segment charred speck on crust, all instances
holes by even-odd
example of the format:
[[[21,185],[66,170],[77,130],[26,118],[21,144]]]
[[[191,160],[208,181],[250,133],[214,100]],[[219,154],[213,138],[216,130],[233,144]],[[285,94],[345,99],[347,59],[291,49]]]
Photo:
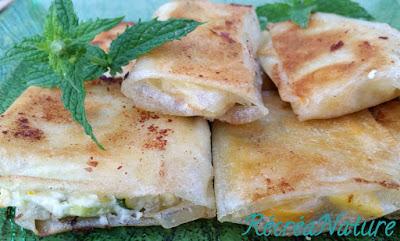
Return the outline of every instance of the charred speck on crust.
[[[228,28],[229,27],[233,25],[233,22],[229,20],[225,20],[225,24]]]
[[[137,110],[138,111],[140,115],[139,117],[139,121],[140,123],[144,123],[149,120],[153,119],[156,120],[154,119],[159,119],[160,117],[159,115],[149,112],[145,111]]]
[[[97,161],[91,160],[87,162],[87,165],[91,167],[97,167],[98,163]]]
[[[266,186],[266,190],[261,190],[255,193],[252,198],[254,202],[255,201],[259,200],[266,197],[267,196],[273,194],[284,194],[295,191],[295,188],[283,178],[274,181],[269,178],[266,178],[265,181]]]
[[[127,72],[124,77],[124,80],[128,78],[129,74],[129,72]]]
[[[29,120],[27,118],[23,117],[22,117],[18,119],[19,123],[23,124],[24,125],[29,123]]]
[[[348,199],[348,203],[351,203],[354,197],[354,195],[352,194],[350,195],[349,195]]]
[[[109,84],[122,83],[122,78],[118,78],[108,77],[103,75],[103,77],[102,75],[99,79],[103,81],[105,83]]]
[[[363,41],[362,45],[364,45],[364,46],[369,48],[370,46],[371,48],[371,45],[369,41]]]
[[[344,46],[344,42],[342,41],[340,41],[336,43],[332,45],[331,45],[330,49],[332,52],[337,50],[343,47]]]
[[[229,33],[225,32],[221,32],[220,35],[223,39],[225,39],[228,43],[233,44],[231,43],[236,43],[234,42],[236,41],[231,38]]]
[[[16,121],[17,128],[16,129],[14,133],[14,137],[19,138],[20,138],[32,141],[38,141],[42,139],[44,134],[42,130],[35,128],[30,126],[29,120],[25,117],[19,117]]]
[[[231,38],[230,34],[227,32],[218,32],[214,30],[210,29],[211,32],[216,35],[220,37],[230,44],[232,44],[236,42],[235,40]]]
[[[142,146],[146,149],[158,150],[160,151],[165,150],[168,143],[167,137],[170,136],[168,135],[174,131],[171,129],[162,129],[157,126],[153,124],[148,127],[147,126],[148,134],[147,132],[148,137],[145,144]]]
[[[252,8],[252,5],[248,5],[233,3],[229,4],[232,6],[243,7]]]
[[[65,110],[63,105],[60,100],[61,98],[60,93],[57,93],[53,95],[39,95],[31,98],[33,103],[38,110],[39,115],[32,115],[31,117],[35,119],[39,118],[47,122],[56,123],[68,123],[73,121],[68,111]]]
[[[359,183],[370,184],[377,184],[385,188],[390,189],[395,189],[399,190],[400,188],[400,184],[392,182],[384,181],[386,180],[380,181],[371,181],[361,178],[354,178],[355,181]]]

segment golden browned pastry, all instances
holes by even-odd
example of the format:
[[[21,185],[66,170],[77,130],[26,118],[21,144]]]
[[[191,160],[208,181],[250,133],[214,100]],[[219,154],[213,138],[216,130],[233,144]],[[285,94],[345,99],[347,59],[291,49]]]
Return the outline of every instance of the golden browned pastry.
[[[365,220],[375,219],[394,212],[400,209],[400,157],[399,140],[394,139],[389,131],[377,122],[368,110],[330,120],[315,120],[302,122],[298,120],[288,104],[280,100],[277,92],[265,92],[264,101],[271,114],[262,119],[250,124],[235,126],[220,122],[213,123],[213,157],[218,219],[223,222],[247,223],[245,218],[254,213],[264,214],[267,221],[273,215],[275,222],[301,221],[301,216],[306,221],[317,220],[326,213],[330,213],[332,218],[343,212],[347,213],[346,218],[355,219],[360,215]],[[289,229],[286,234],[293,234],[293,229]]]
[[[174,1],[161,6],[155,14],[161,20],[173,18],[185,18],[192,19],[205,23],[181,40],[168,43],[139,58],[134,68],[127,79],[123,82],[122,91],[125,95],[132,99],[135,105],[140,108],[161,113],[182,116],[201,116],[210,120],[217,119],[236,124],[251,122],[267,114],[267,110],[262,103],[261,94],[261,81],[259,66],[255,59],[259,41],[260,29],[254,9],[249,6],[211,3],[207,1]]]
[[[31,86],[0,118],[0,205],[17,207],[16,222],[40,235],[47,235],[74,229],[97,227],[159,225],[168,228],[200,218],[214,217],[214,194],[212,184],[212,173],[209,126],[205,120],[198,118],[186,118],[159,115],[133,108],[133,103],[120,92],[120,83],[115,82],[94,81],[86,84],[87,95],[86,106],[88,117],[100,142],[106,147],[105,151],[98,148],[84,133],[79,125],[73,121],[60,100],[60,92],[56,90],[42,89]]]
[[[400,95],[400,32],[385,24],[353,19],[332,14],[319,13],[312,15],[309,27],[304,30],[289,21],[270,25],[269,30],[263,33],[263,43],[259,53],[260,60],[265,70],[275,83],[283,100],[291,103],[294,111],[301,120],[332,118],[355,112],[383,103]]]

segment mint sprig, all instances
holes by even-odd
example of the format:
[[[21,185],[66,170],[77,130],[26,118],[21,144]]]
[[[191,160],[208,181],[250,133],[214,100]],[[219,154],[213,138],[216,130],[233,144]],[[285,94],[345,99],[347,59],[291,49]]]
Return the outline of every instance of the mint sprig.
[[[286,3],[279,3],[267,4],[257,7],[256,11],[263,30],[269,22],[273,23],[291,20],[302,28],[307,28],[308,26],[310,16],[312,13],[319,12],[332,13],[348,17],[370,20],[374,18],[363,8],[357,3],[350,0],[291,0]]]
[[[25,39],[8,50],[0,60],[0,65],[12,65],[11,71],[6,75],[0,83],[0,113],[5,112],[14,101],[30,86],[37,86],[47,88],[59,88],[62,93],[61,98],[65,108],[71,113],[73,119],[81,125],[88,136],[102,149],[104,148],[97,139],[88,120],[84,104],[86,94],[83,82],[96,79],[109,70],[113,75],[122,71],[122,67],[126,65],[132,60],[167,42],[180,39],[195,29],[200,23],[192,20],[180,19],[174,19],[166,21],[153,20],[148,22],[141,22],[129,28],[112,43],[108,54],[98,47],[89,43],[100,33],[109,30],[117,25],[122,21],[122,17],[110,19],[99,19],[80,22],[76,14],[71,0],[54,0],[51,5],[44,25],[44,31],[42,35]]]

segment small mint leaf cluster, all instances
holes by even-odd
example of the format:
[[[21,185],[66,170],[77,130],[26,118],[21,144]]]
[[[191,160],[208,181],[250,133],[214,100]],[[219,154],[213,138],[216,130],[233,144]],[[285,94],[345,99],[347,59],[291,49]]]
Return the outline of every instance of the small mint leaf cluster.
[[[274,23],[291,20],[302,28],[306,28],[308,27],[310,15],[315,12],[319,12],[332,13],[348,17],[369,20],[373,20],[373,17],[363,8],[357,3],[350,0],[291,0],[286,3],[279,3],[267,4],[257,7],[256,11],[262,28],[264,30],[268,22]]]
[[[30,86],[36,86],[46,88],[58,88],[62,91],[61,98],[65,108],[71,113],[73,119],[81,125],[88,136],[103,150],[105,149],[97,139],[87,118],[85,107],[85,82],[96,79],[107,71],[114,75],[122,71],[122,67],[138,57],[167,42],[180,39],[197,28],[201,24],[195,21],[183,19],[174,19],[166,21],[160,21],[156,19],[146,22],[141,22],[129,28],[112,43],[108,54],[100,48],[90,43],[97,35],[116,26],[122,21],[123,17],[108,19],[99,19],[80,22],[76,14],[71,0],[54,0],[49,9],[42,35],[25,39],[8,50],[0,60],[0,65],[12,65],[11,71],[0,84],[0,113],[5,112],[14,101]]]

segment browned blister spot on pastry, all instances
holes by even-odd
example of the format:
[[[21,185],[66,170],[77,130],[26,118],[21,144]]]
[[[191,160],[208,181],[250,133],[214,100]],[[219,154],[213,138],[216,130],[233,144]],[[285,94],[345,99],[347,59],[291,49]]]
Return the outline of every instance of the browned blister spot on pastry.
[[[13,134],[15,138],[20,138],[25,140],[34,141],[40,141],[43,137],[44,139],[44,134],[42,130],[39,129],[32,126],[30,122],[25,116],[24,114],[21,114],[17,119],[15,122],[15,129],[13,130]]]
[[[273,195],[286,194],[295,191],[294,187],[289,183],[287,181],[285,178],[281,178],[277,180],[271,180],[270,178],[266,178],[264,183],[266,188],[264,189],[260,189],[253,194],[252,200],[255,201],[263,199]]]
[[[33,101],[38,111],[38,115],[43,119],[48,122],[57,124],[66,123],[72,122],[71,114],[65,109],[63,104],[61,101],[61,95],[59,91],[55,91],[49,95],[40,95],[33,98]]]
[[[158,150],[160,151],[165,150],[168,144],[168,141],[167,136],[174,131],[171,129],[163,129],[156,125],[153,124],[147,127],[147,135],[146,140],[143,146],[145,149]]]

